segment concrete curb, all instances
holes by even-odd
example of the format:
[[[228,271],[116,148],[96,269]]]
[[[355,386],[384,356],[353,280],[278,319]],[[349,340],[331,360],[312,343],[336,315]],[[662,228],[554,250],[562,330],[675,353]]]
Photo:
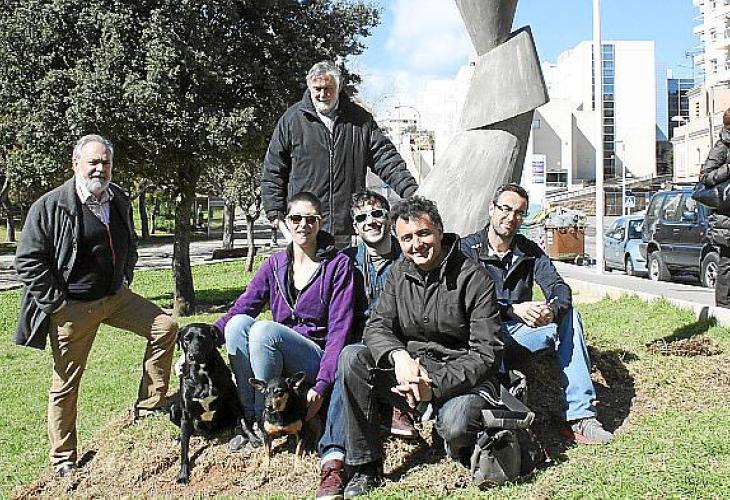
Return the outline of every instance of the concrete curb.
[[[648,302],[650,302],[660,299],[664,299],[675,306],[693,311],[695,318],[699,321],[705,321],[711,318],[715,318],[717,324],[726,327],[730,327],[730,309],[721,308],[716,306],[710,306],[689,301],[671,298],[644,292],[634,291],[623,288],[606,285],[570,278],[564,278],[574,292],[583,297],[602,299],[607,296],[613,299],[616,299],[624,295],[634,295]]]

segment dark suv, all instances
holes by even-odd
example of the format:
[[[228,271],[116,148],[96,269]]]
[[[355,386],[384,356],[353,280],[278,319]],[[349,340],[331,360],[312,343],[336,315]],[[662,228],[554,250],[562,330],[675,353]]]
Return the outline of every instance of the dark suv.
[[[691,199],[692,187],[678,187],[671,190],[657,192],[652,198],[647,209],[642,230],[642,242],[639,249],[646,258],[649,277],[654,280],[670,281],[672,274],[688,273],[698,276],[703,286],[714,288],[717,274],[718,251],[707,238],[709,209]]]

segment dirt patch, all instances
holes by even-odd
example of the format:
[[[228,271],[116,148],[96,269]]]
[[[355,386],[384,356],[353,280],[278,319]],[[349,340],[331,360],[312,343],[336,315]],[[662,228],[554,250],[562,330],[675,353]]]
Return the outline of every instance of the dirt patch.
[[[647,345],[648,352],[670,356],[685,356],[689,357],[696,356],[713,356],[722,354],[722,349],[708,337],[704,336],[696,336],[692,337],[668,341],[664,339],[660,339]]]
[[[197,437],[192,438],[190,451],[193,464],[190,485],[177,485],[176,480],[179,469],[179,445],[174,441],[179,431],[163,417],[152,417],[134,425],[121,418],[108,424],[83,450],[92,458],[71,478],[57,479],[51,473],[19,492],[18,498],[59,497],[164,497],[168,498],[230,496],[247,498],[276,496],[282,498],[313,496],[319,477],[319,464],[316,456],[308,455],[299,461],[281,441],[276,447],[268,472],[264,467],[262,450],[257,450],[249,456],[229,454],[226,445],[229,435],[220,435],[210,441]],[[593,378],[598,396],[599,417],[610,431],[621,430],[631,425],[631,420],[643,414],[667,409],[706,408],[730,399],[730,358],[725,355],[691,358],[666,358],[646,351],[636,354],[624,351],[590,350],[594,366]],[[386,471],[389,481],[385,489],[411,490],[441,497],[477,494],[470,486],[469,470],[445,458],[440,445],[433,446],[431,425],[422,428],[422,440],[412,442],[391,439],[386,442]],[[560,372],[553,356],[546,353],[517,364],[529,380],[528,404],[536,413],[535,431],[557,465],[568,458],[565,452],[574,445],[562,436]],[[672,377],[669,383],[657,375],[658,367],[671,359],[677,365],[668,370]],[[709,379],[712,387],[711,395],[706,389]]]

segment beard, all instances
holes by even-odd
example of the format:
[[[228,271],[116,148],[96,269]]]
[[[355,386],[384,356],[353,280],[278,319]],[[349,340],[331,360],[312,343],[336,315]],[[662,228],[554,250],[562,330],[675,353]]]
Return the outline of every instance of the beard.
[[[324,102],[313,99],[313,103],[316,110],[318,113],[326,115],[333,111],[337,104],[338,100],[336,99],[329,103]]]
[[[103,177],[82,178],[81,180],[86,189],[92,194],[97,197],[103,193],[109,186],[111,181],[111,176],[107,179]]]

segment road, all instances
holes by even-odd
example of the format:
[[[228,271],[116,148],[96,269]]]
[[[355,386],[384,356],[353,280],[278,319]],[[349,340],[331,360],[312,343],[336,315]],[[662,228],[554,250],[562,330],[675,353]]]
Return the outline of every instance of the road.
[[[630,291],[650,294],[707,305],[714,305],[714,295],[712,290],[696,285],[696,280],[686,279],[681,282],[653,282],[645,278],[625,276],[622,272],[615,271],[599,275],[595,266],[577,266],[556,261],[556,266],[561,274],[567,278],[620,288]],[[167,269],[171,268],[172,250],[172,243],[150,245],[142,245],[139,250],[140,256],[137,267],[141,269]],[[191,264],[211,263],[211,252],[221,246],[219,239],[191,242],[190,252]],[[0,289],[8,289],[20,286],[12,266],[13,255],[0,256]],[[270,232],[263,226],[256,226],[255,243],[265,253],[271,251]],[[588,254],[595,258],[595,218],[589,217],[587,226],[585,247]],[[235,247],[245,246],[245,238],[236,238]],[[615,217],[605,217],[604,229],[608,227]],[[284,240],[280,236],[279,243]]]

